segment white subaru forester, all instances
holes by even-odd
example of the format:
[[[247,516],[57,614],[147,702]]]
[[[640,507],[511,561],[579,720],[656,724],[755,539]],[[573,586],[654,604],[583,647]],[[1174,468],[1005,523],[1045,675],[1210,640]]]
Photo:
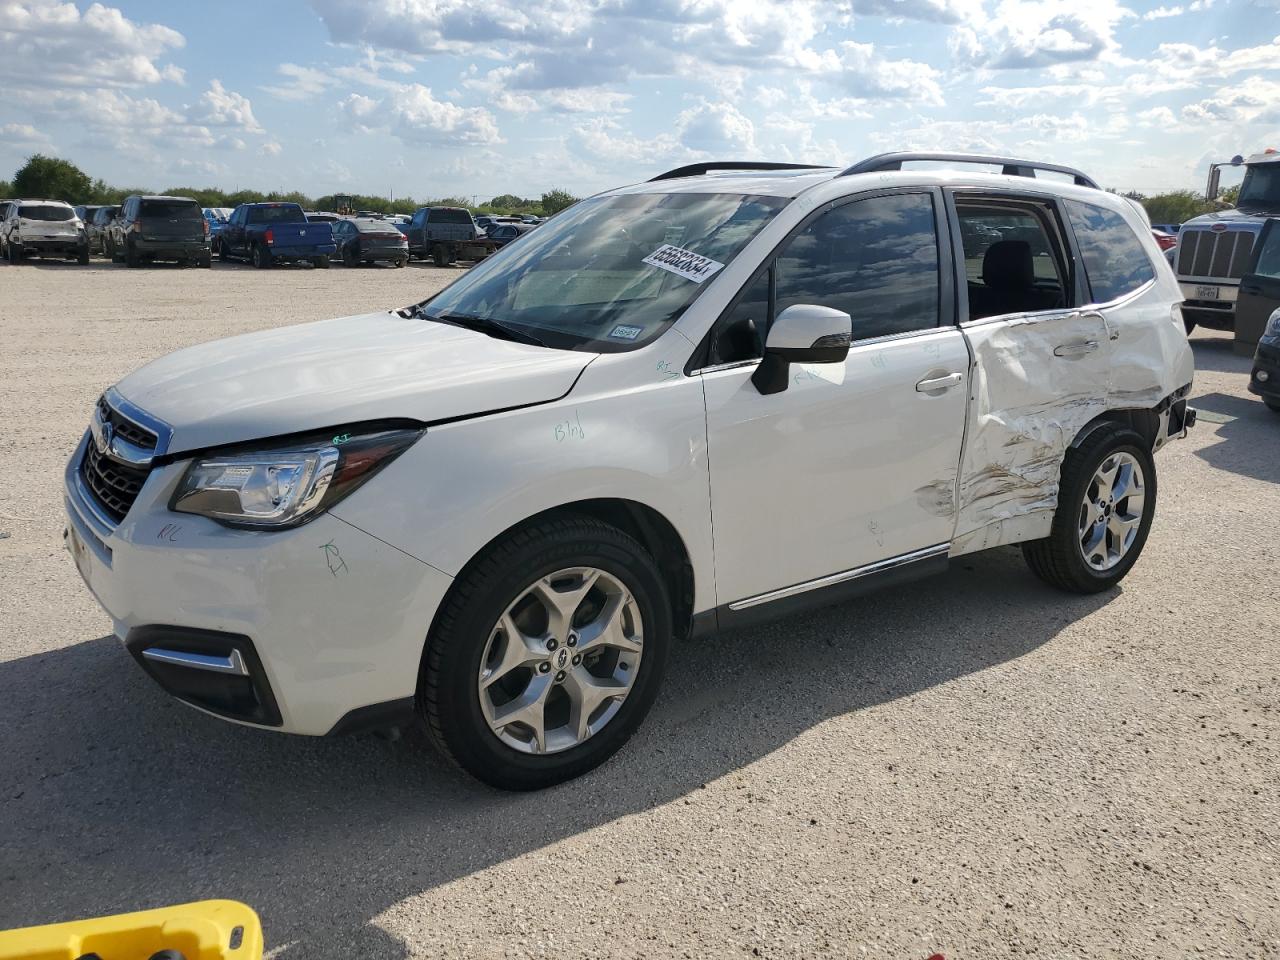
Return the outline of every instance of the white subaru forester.
[[[1137,209],[1070,168],[1000,158],[889,153],[844,170],[776,164],[702,164],[581,201],[414,307],[241,336],[183,350],[145,366],[105,392],[66,471],[69,550],[130,652],[163,688],[190,705],[237,722],[316,736],[398,725],[420,716],[445,752],[476,777],[506,788],[538,788],[580,774],[617,752],[653,704],[674,641],[940,570],[956,555],[1020,542],[1033,573],[1066,591],[1099,591],[1115,585],[1138,559],[1156,511],[1155,451],[1195,420],[1185,401],[1194,374],[1174,277]],[[915,160],[943,161],[951,169],[903,170]]]

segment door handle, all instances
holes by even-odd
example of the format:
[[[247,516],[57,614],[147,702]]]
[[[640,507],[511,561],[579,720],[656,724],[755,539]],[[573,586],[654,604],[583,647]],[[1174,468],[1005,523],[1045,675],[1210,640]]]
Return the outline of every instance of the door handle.
[[[1060,345],[1056,347],[1053,352],[1055,356],[1063,358],[1075,358],[1084,356],[1097,350],[1100,342],[1094,340]]]
[[[923,379],[916,384],[915,388],[917,392],[926,393],[938,392],[948,389],[961,383],[964,377],[961,373],[955,372],[940,377]]]

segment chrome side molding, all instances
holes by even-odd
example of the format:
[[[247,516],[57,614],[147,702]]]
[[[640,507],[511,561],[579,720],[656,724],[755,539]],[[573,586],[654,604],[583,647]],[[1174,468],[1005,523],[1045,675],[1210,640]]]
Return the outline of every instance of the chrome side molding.
[[[835,585],[890,570],[947,553],[950,549],[950,543],[942,543],[866,565],[764,593],[732,602],[728,605],[730,610],[735,612],[825,587]]]

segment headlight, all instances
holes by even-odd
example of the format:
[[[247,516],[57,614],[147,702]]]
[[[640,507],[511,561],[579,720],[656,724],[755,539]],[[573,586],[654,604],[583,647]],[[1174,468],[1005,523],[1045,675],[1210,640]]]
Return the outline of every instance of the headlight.
[[[424,431],[418,428],[357,433],[346,432],[277,446],[252,449],[242,446],[226,455],[201,457],[191,463],[169,504],[171,511],[203,515],[235,527],[280,528],[295,526],[314,518],[362,485],[417,440]]]
[[[1271,337],[1280,338],[1280,309],[1276,309],[1270,316],[1264,332],[1264,336]]]

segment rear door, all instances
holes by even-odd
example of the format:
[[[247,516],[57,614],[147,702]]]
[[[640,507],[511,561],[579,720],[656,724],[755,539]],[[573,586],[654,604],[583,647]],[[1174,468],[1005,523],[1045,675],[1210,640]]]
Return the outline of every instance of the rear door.
[[[1280,219],[1273,218],[1266,221],[1254,250],[1246,275],[1242,278],[1236,308],[1235,340],[1251,352],[1260,338],[1271,313],[1280,307]]]
[[[1047,534],[1055,510],[1062,455],[1080,427],[1106,409],[1109,389],[1110,338],[1103,312],[1088,306],[1084,272],[1075,255],[1062,206],[1051,196],[1009,191],[956,191],[949,194],[957,247],[963,250],[962,328],[972,354],[967,435],[960,473],[954,555]]]

